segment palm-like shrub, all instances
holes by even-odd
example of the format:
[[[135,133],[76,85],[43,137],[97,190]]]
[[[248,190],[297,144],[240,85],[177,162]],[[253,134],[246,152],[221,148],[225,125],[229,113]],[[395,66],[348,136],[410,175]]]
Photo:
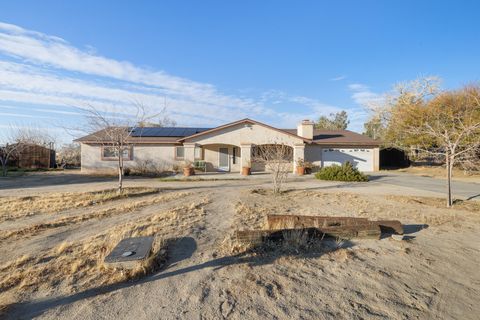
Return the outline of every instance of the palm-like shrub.
[[[321,180],[344,181],[353,181],[364,182],[368,181],[368,176],[367,176],[354,167],[352,165],[350,162],[345,162],[342,166],[334,165],[322,168],[315,174],[316,178]]]

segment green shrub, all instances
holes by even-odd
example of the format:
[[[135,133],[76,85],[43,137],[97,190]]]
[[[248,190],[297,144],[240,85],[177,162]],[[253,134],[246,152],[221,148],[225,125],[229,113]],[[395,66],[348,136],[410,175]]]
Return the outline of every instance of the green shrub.
[[[341,181],[353,181],[364,182],[368,181],[368,176],[367,176],[354,167],[352,165],[350,162],[345,162],[342,166],[334,165],[327,167],[322,168],[314,175],[318,179],[324,180]]]

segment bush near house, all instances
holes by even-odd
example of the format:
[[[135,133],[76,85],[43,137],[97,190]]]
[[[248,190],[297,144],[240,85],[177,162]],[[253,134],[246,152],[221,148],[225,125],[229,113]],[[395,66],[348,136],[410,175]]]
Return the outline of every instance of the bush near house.
[[[350,162],[345,162],[342,166],[334,165],[327,167],[321,168],[315,175],[316,178],[321,180],[344,181],[353,181],[364,182],[368,181],[368,176],[367,176],[354,167],[352,165]]]

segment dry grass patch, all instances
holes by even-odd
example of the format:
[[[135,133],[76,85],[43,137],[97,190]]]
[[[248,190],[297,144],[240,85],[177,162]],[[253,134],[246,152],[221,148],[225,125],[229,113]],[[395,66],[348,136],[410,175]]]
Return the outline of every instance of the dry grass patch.
[[[118,193],[116,189],[110,189],[92,192],[74,193],[51,193],[39,196],[15,197],[8,197],[0,198],[0,222],[38,214],[53,214],[65,210],[75,208],[86,207],[124,198],[143,196],[160,192],[159,188],[135,187],[130,188],[124,188],[123,193]]]
[[[399,196],[395,196],[387,196],[387,199],[392,200],[403,203],[424,205],[433,207],[441,209],[446,209],[446,200],[442,198],[429,197],[425,197]],[[475,201],[455,200],[453,207],[450,208],[454,210],[456,209],[468,211],[473,212],[480,212],[480,201]]]
[[[170,193],[154,197],[154,198],[129,202],[113,207],[87,213],[75,216],[70,216],[62,218],[49,222],[44,222],[36,224],[23,228],[6,232],[0,236],[0,240],[4,240],[12,238],[16,238],[24,236],[33,236],[45,230],[79,223],[93,219],[101,219],[120,214],[131,212],[144,207],[184,197],[191,193],[181,192],[179,193]]]
[[[103,233],[75,243],[63,243],[52,249],[35,256],[23,256],[0,267],[0,310],[14,297],[17,302],[24,301],[37,292],[45,296],[67,294],[134,279],[157,270],[165,258],[166,239],[187,234],[196,226],[202,223],[205,215],[204,206],[210,202],[207,198],[196,202],[152,215],[146,218],[114,227]],[[115,269],[104,264],[104,258],[116,245],[124,237],[155,236],[154,253],[150,259],[133,270]]]
[[[260,229],[265,227],[266,216],[271,212],[265,208],[253,204],[253,206],[247,205],[245,202],[239,201],[235,205],[235,213],[233,226],[237,229]]]
[[[250,199],[243,200],[249,203],[250,207],[276,214],[323,215],[360,217],[372,219],[395,219],[405,223],[409,222],[433,225],[442,225],[448,223],[459,223],[465,218],[460,210],[475,212],[480,211],[480,203],[473,201],[459,201],[452,209],[447,209],[443,199],[439,198],[400,196],[376,196],[342,192],[325,192],[297,190],[285,192],[282,196],[272,200],[261,192],[256,191],[250,194]],[[255,212],[250,214],[254,216]]]
[[[421,176],[430,177],[440,178],[444,179],[446,175],[446,169],[443,165],[441,166],[411,166],[411,167],[394,170],[395,171],[408,173]],[[453,179],[464,180],[469,181],[467,180],[474,181],[480,181],[480,172],[468,172],[464,170],[457,168],[453,168]]]

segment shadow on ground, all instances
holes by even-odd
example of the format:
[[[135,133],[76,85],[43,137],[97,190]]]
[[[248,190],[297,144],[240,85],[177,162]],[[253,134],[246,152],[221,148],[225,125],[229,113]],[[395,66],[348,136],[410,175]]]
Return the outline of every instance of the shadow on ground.
[[[0,189],[8,189],[29,188],[49,186],[89,183],[102,182],[113,182],[117,180],[117,177],[107,176],[96,176],[76,174],[55,174],[51,175],[45,174],[37,174],[33,175],[27,175],[16,177],[0,178]]]
[[[197,248],[196,241],[190,237],[168,240],[169,246],[169,257],[163,270],[155,274],[149,276],[142,279],[120,283],[113,284],[87,290],[67,296],[57,297],[42,300],[26,302],[14,304],[9,306],[7,315],[7,319],[28,319],[40,316],[48,310],[53,308],[70,304],[99,295],[105,294],[134,286],[152,282],[193,272],[207,268],[211,268],[215,271],[225,267],[234,265],[247,264],[251,266],[258,266],[271,264],[276,260],[282,257],[289,256],[301,258],[317,258],[326,253],[331,252],[337,249],[352,247],[353,243],[349,241],[344,241],[340,243],[333,242],[332,250],[315,250],[310,252],[286,251],[277,250],[269,252],[258,248],[254,248],[246,252],[238,254],[213,259],[206,262],[177,269],[174,268],[181,262],[191,257]]]

